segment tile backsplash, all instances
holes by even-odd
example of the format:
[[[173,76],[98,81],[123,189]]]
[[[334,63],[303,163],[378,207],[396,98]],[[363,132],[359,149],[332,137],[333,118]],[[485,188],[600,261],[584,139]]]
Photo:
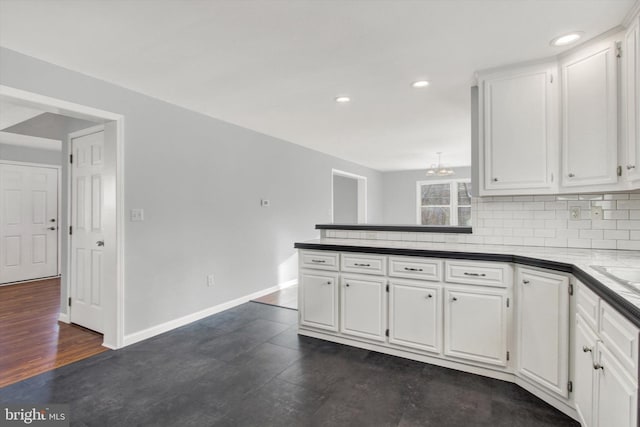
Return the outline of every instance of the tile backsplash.
[[[472,234],[462,234],[362,231],[323,230],[323,236],[328,238],[367,239],[415,242],[436,242],[536,246],[605,249],[640,250],[640,192],[622,193],[579,195],[517,196],[472,198]],[[592,207],[601,207],[603,214],[601,219],[591,218]],[[578,218],[572,218],[571,211],[579,213]]]

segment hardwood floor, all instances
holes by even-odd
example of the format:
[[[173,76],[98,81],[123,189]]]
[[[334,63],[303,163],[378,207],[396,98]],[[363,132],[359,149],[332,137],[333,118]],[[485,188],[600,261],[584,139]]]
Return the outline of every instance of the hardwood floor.
[[[101,345],[103,340],[102,335],[77,326],[58,322],[60,298],[60,281],[58,278],[0,287],[0,388],[50,370],[69,364],[108,350]]]
[[[298,286],[296,285],[275,292],[253,300],[253,301],[265,304],[277,306],[297,310],[298,308]]]

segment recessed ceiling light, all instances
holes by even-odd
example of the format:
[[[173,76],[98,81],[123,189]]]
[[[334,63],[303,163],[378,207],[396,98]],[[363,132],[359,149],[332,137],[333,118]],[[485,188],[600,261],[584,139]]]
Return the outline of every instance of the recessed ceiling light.
[[[412,87],[417,88],[423,88],[429,86],[429,81],[424,80],[420,80],[412,83]]]
[[[335,101],[338,103],[347,103],[351,101],[350,97],[346,96],[339,96],[335,98]]]
[[[564,46],[569,45],[575,42],[581,38],[583,33],[581,32],[572,32],[555,38],[551,40],[550,44],[553,46]]]

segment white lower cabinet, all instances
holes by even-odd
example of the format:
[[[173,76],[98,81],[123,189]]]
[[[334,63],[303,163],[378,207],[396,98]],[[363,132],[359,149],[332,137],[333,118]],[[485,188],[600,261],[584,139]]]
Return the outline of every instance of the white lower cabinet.
[[[392,344],[433,353],[440,354],[442,350],[442,285],[430,282],[391,279],[389,283],[389,342]]]
[[[637,346],[638,329],[624,319],[603,318],[602,314],[612,309],[601,310],[596,323],[600,325],[597,332],[592,329],[591,322],[584,319],[581,314],[576,314],[574,350],[574,400],[579,419],[583,427],[637,427],[638,417],[638,380],[636,350],[631,348],[626,348],[633,356],[630,361],[616,344],[634,336],[631,346]],[[577,288],[578,296],[576,309],[578,313],[589,312],[581,307],[580,293],[592,294],[579,282]],[[609,307],[604,301],[596,301],[597,305]]]
[[[520,374],[530,380],[563,397],[568,397],[569,365],[569,280],[567,276],[519,267],[516,281],[517,285],[516,297],[518,308],[517,324],[518,360],[517,366]]]
[[[507,366],[507,340],[508,336],[507,317],[507,292],[502,290],[492,290],[477,286],[464,286],[466,287],[445,288],[444,299],[444,355],[494,365]]]
[[[338,331],[338,274],[329,272],[319,271],[313,271],[301,270],[299,277],[300,324],[331,331]]]
[[[386,294],[386,278],[349,275],[343,275],[341,279],[341,325],[340,330],[343,334],[380,341],[385,341],[387,315],[386,310],[387,305]]]
[[[574,376],[573,383],[575,407],[580,421],[583,427],[589,427],[593,426],[593,412],[594,380],[594,371],[593,367],[595,363],[596,348],[598,340],[596,335],[592,332],[588,325],[580,315],[576,315],[575,329],[574,354]]]
[[[597,362],[594,366],[595,376],[595,395],[594,401],[595,421],[594,426],[603,427],[613,426],[620,427],[637,427],[637,405],[638,401],[637,386],[637,376],[634,380],[604,344],[600,342],[597,347]]]

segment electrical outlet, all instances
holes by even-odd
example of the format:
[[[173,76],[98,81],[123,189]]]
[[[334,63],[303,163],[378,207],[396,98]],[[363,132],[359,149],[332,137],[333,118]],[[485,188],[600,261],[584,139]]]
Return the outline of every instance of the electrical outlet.
[[[270,205],[270,200],[266,199],[261,199],[260,203],[261,207],[269,207]]]
[[[580,220],[581,216],[581,211],[580,207],[571,207],[570,210],[570,219],[573,220]]]
[[[207,286],[209,287],[213,287],[214,285],[214,277],[211,273],[210,275],[207,275]]]
[[[594,220],[599,220],[603,219],[603,208],[600,206],[592,206],[591,209],[591,219]]]

